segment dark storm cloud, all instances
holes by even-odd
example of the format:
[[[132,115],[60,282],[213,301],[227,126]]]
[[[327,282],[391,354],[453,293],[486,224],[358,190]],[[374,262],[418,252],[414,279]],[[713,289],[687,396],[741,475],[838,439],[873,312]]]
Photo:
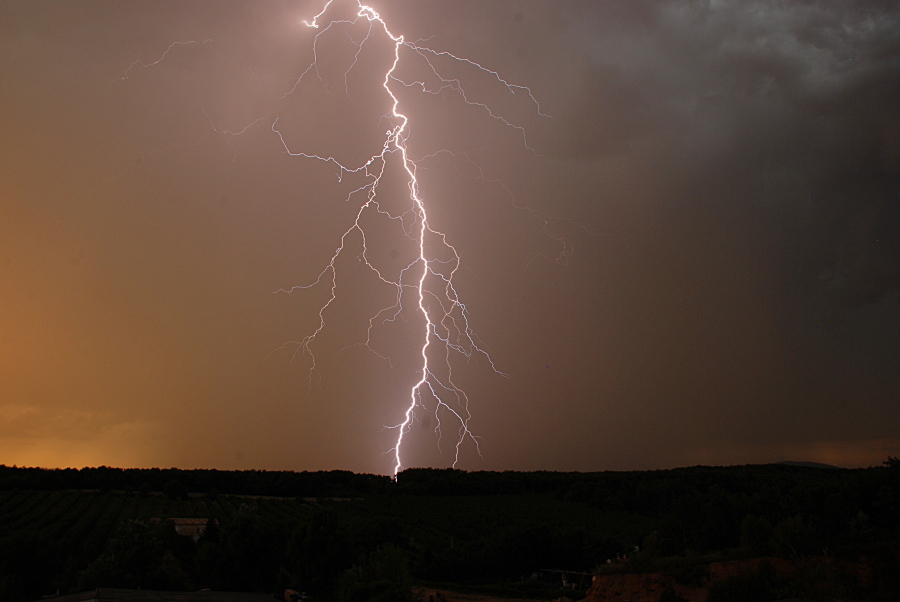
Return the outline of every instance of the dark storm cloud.
[[[898,10],[893,3],[693,3],[635,4],[594,7],[591,17],[570,23],[574,76],[582,84],[564,89],[577,92],[565,115],[570,156],[584,160],[611,153],[641,152],[647,145],[663,155],[656,160],[678,167],[669,188],[673,197],[698,191],[741,198],[740,207],[711,210],[720,214],[734,210],[752,211],[763,202],[778,206],[772,229],[789,228],[772,234],[794,256],[785,277],[795,292],[798,284],[821,301],[826,314],[843,306],[875,301],[897,287],[900,276],[900,241],[897,237],[900,98],[900,38],[897,34]]]
[[[547,119],[527,100],[459,69],[471,95],[527,130],[525,137],[447,93],[431,96],[403,90],[414,121],[410,140],[433,218],[463,255],[459,283],[478,333],[508,380],[474,360],[460,367],[484,457],[465,449],[464,468],[580,470],[802,459],[865,465],[899,453],[896,348],[900,328],[900,10],[894,2],[387,2],[377,8],[399,33],[482,63],[534,92]],[[339,185],[333,168],[288,157],[271,127],[276,114],[289,144],[354,161],[365,158],[384,128],[379,78],[364,71],[387,60],[376,42],[344,80],[355,49],[346,33],[322,40],[320,73],[280,101],[312,59],[311,33],[301,22],[319,11],[319,3],[22,2],[0,7],[0,135],[0,273],[5,286],[0,292],[0,462],[387,470],[390,431],[416,369],[401,348],[414,338],[414,324],[400,325],[377,343],[395,354],[393,368],[361,347],[369,313],[384,293],[349,258],[318,358],[319,371],[310,384],[308,359],[292,345],[315,329],[326,290],[288,296],[271,292],[316,278],[355,209],[344,196],[359,183],[348,175]],[[434,416],[416,424],[415,463],[448,464],[433,444]],[[391,267],[406,247],[387,242],[371,255]],[[428,76],[422,62],[406,67],[409,78]]]
[[[897,333],[900,251],[898,203],[898,9],[893,3],[688,3],[597,3],[564,24],[568,34],[550,62],[563,66],[546,78],[559,84],[550,94],[557,107],[558,129],[547,146],[557,156],[584,164],[583,173],[607,164],[616,166],[610,177],[566,189],[587,206],[603,231],[619,231],[628,242],[626,262],[638,282],[608,275],[603,285],[633,302],[615,318],[636,337],[614,345],[645,371],[640,394],[624,393],[619,402],[639,406],[651,398],[680,409],[691,425],[683,424],[681,436],[754,440],[791,437],[802,440],[840,439],[850,436],[886,436],[885,430],[862,427],[848,412],[878,415],[896,421],[890,349]],[[660,432],[649,421],[635,433],[655,449]],[[612,207],[631,204],[631,217]]]

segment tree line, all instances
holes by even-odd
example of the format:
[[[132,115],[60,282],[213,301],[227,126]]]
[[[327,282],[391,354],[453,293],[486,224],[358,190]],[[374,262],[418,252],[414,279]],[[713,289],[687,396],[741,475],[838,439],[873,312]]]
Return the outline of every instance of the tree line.
[[[382,475],[360,474],[340,470],[307,472],[246,470],[231,471],[211,469],[186,470],[175,468],[124,469],[103,466],[81,468],[51,469],[0,465],[0,491],[15,489],[46,490],[81,489],[104,491],[136,491],[140,490],[161,491],[169,482],[177,482],[189,492],[207,492],[212,490],[241,495],[258,495],[288,497],[316,497],[320,496],[351,497],[362,496],[386,490],[390,487],[391,479]]]

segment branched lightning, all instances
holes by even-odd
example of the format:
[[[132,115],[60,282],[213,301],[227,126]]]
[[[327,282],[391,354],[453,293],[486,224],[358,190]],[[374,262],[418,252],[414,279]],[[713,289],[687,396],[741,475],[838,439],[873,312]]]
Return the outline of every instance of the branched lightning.
[[[177,47],[200,44],[200,45],[208,43],[212,41],[211,39],[206,39],[201,41],[192,40],[188,41],[178,41],[171,43],[167,49],[155,60],[148,63],[138,60],[133,61],[131,65],[126,69],[122,77],[118,78],[120,80],[125,80],[129,78],[129,74],[135,67],[139,66],[143,68],[149,68],[159,64],[165,60],[171,51]]]
[[[525,148],[532,151],[524,127],[510,120],[468,92],[460,78],[443,75],[441,65],[452,63],[476,72],[512,96],[521,96],[539,116],[548,117],[529,88],[509,82],[498,72],[466,57],[426,47],[427,40],[410,41],[392,32],[380,14],[359,0],[339,0],[352,5],[355,16],[327,18],[337,0],[327,0],[319,13],[302,23],[314,31],[311,61],[276,100],[283,101],[295,93],[309,76],[325,81],[319,70],[319,45],[323,36],[344,34],[355,49],[343,75],[344,93],[351,98],[348,74],[358,68],[367,43],[378,38],[393,49],[384,70],[377,73],[384,100],[389,108],[382,118],[389,124],[380,143],[364,162],[349,165],[333,156],[299,148],[284,131],[277,111],[258,117],[239,129],[219,129],[204,107],[203,113],[217,134],[222,135],[237,157],[230,140],[265,120],[288,156],[332,165],[339,183],[347,179],[362,182],[347,194],[345,201],[357,205],[348,226],[338,238],[333,253],[311,281],[279,289],[275,293],[295,293],[324,287],[327,299],[319,306],[316,326],[300,340],[286,342],[281,348],[294,346],[294,356],[308,356],[310,386],[317,369],[314,344],[326,328],[328,314],[338,297],[338,260],[350,251],[350,240],[362,242],[358,261],[392,292],[390,302],[370,316],[364,342],[357,343],[393,367],[391,357],[373,343],[373,332],[381,325],[414,319],[423,325],[416,351],[416,379],[410,386],[401,419],[384,427],[397,433],[390,451],[395,476],[403,467],[403,442],[421,412],[431,407],[439,446],[445,431],[454,431],[453,466],[458,463],[463,446],[470,442],[480,456],[479,438],[470,427],[469,398],[454,376],[454,361],[482,360],[497,375],[507,376],[495,363],[470,324],[469,308],[461,299],[455,283],[462,257],[446,235],[431,223],[416,171],[420,162],[444,153],[471,162],[470,157],[443,149],[419,159],[411,158],[407,144],[411,130],[410,116],[402,110],[398,93],[402,88],[432,95],[455,94],[470,108],[520,135]],[[398,273],[388,273],[372,260],[367,242],[366,220],[376,218],[395,222],[416,252]],[[408,203],[398,211],[385,201],[382,185],[386,173],[402,174],[408,190]],[[513,204],[542,223],[544,232],[561,245],[559,260],[570,253],[569,242],[550,231],[549,220],[532,209]],[[206,41],[174,42],[153,62],[134,61],[119,79],[127,79],[134,68],[158,66],[176,47],[210,42]],[[428,77],[421,79],[405,80],[397,68],[408,59],[417,60]],[[500,181],[487,179],[476,164],[480,178],[500,185],[511,198],[513,194]]]
[[[524,145],[529,148],[524,128],[495,113],[487,104],[471,100],[460,79],[443,77],[435,63],[436,58],[449,59],[489,75],[511,94],[524,94],[533,103],[538,114],[546,117],[529,88],[508,82],[498,73],[472,60],[444,51],[437,51],[393,33],[379,14],[370,6],[357,2],[356,18],[325,20],[334,0],[329,0],[317,15],[303,24],[317,30],[313,46],[313,59],[285,96],[290,95],[310,72],[318,76],[318,44],[320,37],[341,24],[352,26],[364,19],[367,25],[366,35],[359,42],[346,33],[356,48],[352,63],[344,75],[345,91],[349,97],[347,75],[357,64],[364,46],[375,34],[387,36],[393,46],[393,59],[384,73],[381,84],[390,106],[387,116],[392,125],[386,132],[380,149],[361,165],[347,166],[334,157],[292,149],[279,127],[279,118],[274,119],[272,129],[289,155],[333,164],[337,168],[339,181],[349,174],[364,174],[367,183],[349,193],[347,200],[357,194],[365,195],[352,223],[343,234],[335,251],[313,282],[277,291],[289,293],[322,285],[330,288],[330,294],[318,313],[318,327],[297,343],[299,352],[311,357],[311,374],[317,368],[311,346],[325,327],[327,311],[337,297],[336,261],[347,248],[348,237],[355,233],[362,241],[361,261],[385,284],[396,289],[393,304],[383,308],[370,318],[365,346],[380,357],[388,359],[370,346],[372,331],[376,323],[397,320],[403,312],[404,291],[410,291],[415,301],[414,311],[424,320],[417,380],[411,385],[402,421],[387,427],[397,432],[392,450],[395,475],[403,468],[402,449],[405,436],[415,421],[417,410],[426,406],[426,396],[433,403],[437,436],[442,437],[442,418],[451,420],[456,433],[453,465],[458,461],[463,444],[469,440],[480,454],[479,438],[470,429],[469,397],[455,382],[451,358],[455,354],[471,360],[475,355],[483,358],[495,373],[505,375],[496,365],[470,326],[469,313],[454,284],[454,277],[460,267],[460,255],[445,234],[432,226],[416,174],[417,164],[410,156],[407,145],[410,129],[410,118],[400,109],[400,101],[392,86],[402,86],[430,94],[453,91],[468,105],[486,113],[492,119],[521,133]],[[366,212],[375,212],[388,219],[399,220],[406,235],[415,241],[418,253],[394,280],[371,262],[361,219]],[[379,185],[392,157],[405,173],[411,204],[402,214],[391,214],[379,204]],[[431,87],[424,81],[404,81],[397,72],[403,53],[412,52],[423,60],[438,84]],[[441,357],[441,372],[435,370],[436,357]]]

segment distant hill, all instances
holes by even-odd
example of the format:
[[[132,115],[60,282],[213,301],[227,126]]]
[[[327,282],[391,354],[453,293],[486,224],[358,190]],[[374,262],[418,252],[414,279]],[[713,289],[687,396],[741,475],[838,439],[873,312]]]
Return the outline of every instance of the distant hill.
[[[801,461],[783,461],[778,463],[782,465],[812,468],[837,469],[840,469],[840,467],[822,463]]]

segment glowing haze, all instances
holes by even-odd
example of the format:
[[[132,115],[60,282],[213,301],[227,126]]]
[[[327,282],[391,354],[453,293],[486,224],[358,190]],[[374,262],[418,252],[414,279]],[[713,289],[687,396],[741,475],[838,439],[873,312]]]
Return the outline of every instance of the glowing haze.
[[[468,395],[454,383],[452,357],[458,355],[470,360],[482,355],[494,372],[499,372],[487,352],[479,345],[463,303],[454,285],[454,276],[461,266],[459,254],[443,233],[431,227],[416,175],[417,165],[410,157],[407,145],[410,129],[409,119],[399,108],[400,103],[391,86],[420,89],[423,93],[438,94],[448,90],[459,95],[465,104],[483,111],[506,127],[523,130],[493,112],[487,104],[469,101],[460,79],[444,77],[434,60],[445,58],[493,77],[512,94],[523,93],[538,106],[529,88],[506,82],[499,74],[475,62],[447,52],[439,52],[392,33],[382,18],[372,7],[357,2],[355,19],[328,19],[329,9],[334,2],[330,0],[316,17],[304,24],[318,30],[313,43],[315,59],[297,80],[290,93],[294,92],[311,71],[318,73],[318,44],[321,36],[335,29],[334,35],[345,35],[357,49],[344,75],[345,93],[347,75],[360,61],[360,55],[373,35],[385,35],[393,45],[393,57],[383,69],[382,85],[390,109],[386,117],[393,117],[378,151],[361,165],[347,166],[334,157],[293,151],[277,128],[277,118],[272,127],[289,154],[335,164],[339,170],[339,182],[347,174],[363,173],[368,182],[350,192],[346,200],[349,204],[358,196],[364,197],[350,227],[340,236],[340,245],[313,284],[296,286],[282,292],[291,292],[322,284],[324,279],[330,283],[330,296],[318,312],[319,323],[315,331],[296,344],[298,350],[311,357],[310,377],[315,371],[315,359],[312,346],[325,326],[325,314],[337,294],[337,261],[346,250],[350,234],[357,234],[361,248],[359,258],[395,296],[391,304],[381,308],[369,318],[365,348],[393,366],[389,351],[379,352],[373,348],[372,332],[387,324],[410,320],[403,299],[408,290],[414,295],[413,307],[421,319],[420,360],[417,379],[411,386],[402,421],[390,427],[397,432],[393,449],[395,475],[403,468],[402,447],[426,395],[434,401],[434,430],[440,442],[444,429],[441,415],[453,421],[448,430],[455,431],[451,466],[459,461],[461,446],[469,440],[478,450],[478,440],[469,428],[470,414]],[[385,268],[374,264],[366,242],[367,229],[361,223],[371,214],[374,220],[387,219],[400,225],[395,236],[412,239],[414,251],[411,260],[401,260],[402,269],[390,276]],[[392,156],[405,180],[410,203],[396,212],[386,208],[377,193]],[[404,80],[398,75],[402,52],[424,63],[432,81]],[[437,346],[442,371],[438,373],[430,357]],[[359,41],[354,40],[353,31],[362,22],[364,34]]]
[[[900,455],[896,340],[900,340],[900,76],[900,17],[896,3],[735,1],[703,2],[384,1],[154,2],[9,0],[0,8],[0,463],[51,466],[118,465],[394,472],[399,467],[423,465],[499,470],[604,470],[801,459],[858,467]]]

